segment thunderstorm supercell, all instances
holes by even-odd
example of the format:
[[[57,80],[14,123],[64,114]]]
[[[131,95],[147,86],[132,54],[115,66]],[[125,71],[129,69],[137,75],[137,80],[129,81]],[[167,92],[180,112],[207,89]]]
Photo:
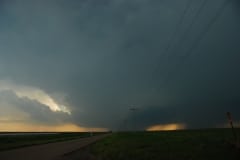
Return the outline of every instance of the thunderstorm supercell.
[[[0,131],[82,131],[129,130],[170,130],[194,128],[224,127],[226,123],[226,112],[231,112],[236,123],[240,122],[240,76],[239,72],[240,66],[240,4],[238,0],[113,0],[18,0],[0,0],[0,7]]]

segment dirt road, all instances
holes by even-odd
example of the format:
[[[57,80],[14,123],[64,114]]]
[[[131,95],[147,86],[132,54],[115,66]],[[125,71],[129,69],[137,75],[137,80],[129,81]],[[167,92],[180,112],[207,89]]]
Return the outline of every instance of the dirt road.
[[[58,160],[63,155],[72,152],[88,145],[109,135],[110,134],[107,134],[103,135],[95,136],[87,138],[83,138],[75,140],[60,142],[47,144],[34,146],[17,149],[6,151],[0,152],[0,160]]]

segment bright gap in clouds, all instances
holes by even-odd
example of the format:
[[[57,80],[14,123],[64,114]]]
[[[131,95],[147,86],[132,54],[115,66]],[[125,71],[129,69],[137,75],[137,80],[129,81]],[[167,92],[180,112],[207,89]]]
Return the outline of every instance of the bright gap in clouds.
[[[25,98],[25,97],[29,99],[34,100],[48,107],[49,107],[50,110],[56,112],[63,112],[69,114],[71,114],[71,112],[67,106],[57,103],[52,97],[42,90],[34,87],[19,85],[6,81],[0,81],[0,91],[6,91],[8,90],[13,92],[20,98]]]
[[[184,124],[172,123],[174,124],[159,124],[151,126],[146,129],[146,131],[166,131],[177,130],[186,129],[186,125]]]

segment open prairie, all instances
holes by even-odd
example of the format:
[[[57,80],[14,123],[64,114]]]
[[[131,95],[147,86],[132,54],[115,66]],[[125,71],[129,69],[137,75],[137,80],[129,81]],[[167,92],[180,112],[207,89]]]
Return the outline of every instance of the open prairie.
[[[151,132],[123,132],[115,133],[96,143],[91,145],[87,148],[74,152],[66,156],[66,159],[73,159],[77,160],[82,159],[105,160],[131,160],[135,159],[140,160],[157,160],[155,159],[164,160],[188,160],[192,159],[197,160],[236,160],[240,158],[240,153],[236,146],[232,143],[234,138],[230,129],[210,129],[206,130],[191,130],[173,131]],[[240,133],[238,128],[237,132]]]
[[[45,132],[6,132],[4,133],[0,133],[0,151],[18,148],[35,145],[50,143],[62,141],[72,140],[74,139],[83,138],[99,134],[101,133],[77,132],[60,132],[62,133],[54,132],[49,133]]]

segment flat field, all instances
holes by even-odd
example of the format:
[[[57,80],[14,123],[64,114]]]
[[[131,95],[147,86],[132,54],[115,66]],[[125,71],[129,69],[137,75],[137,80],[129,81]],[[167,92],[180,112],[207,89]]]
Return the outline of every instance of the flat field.
[[[230,143],[233,142],[233,135],[230,129],[209,129],[207,130],[192,130],[174,131],[152,132],[129,132],[115,133],[108,137],[98,142],[93,145],[89,146],[88,151],[91,155],[91,159],[98,160],[165,160],[230,160],[240,160],[240,153],[238,149]],[[235,132],[240,133],[239,128]],[[81,159],[75,156],[72,156],[76,159]],[[81,151],[86,153],[86,148],[85,151]]]
[[[0,151],[12,149],[29,146],[49,143],[62,141],[71,140],[79,138],[88,137],[90,136],[90,133],[86,132],[66,133],[68,132],[60,133],[38,133],[34,132],[36,133],[0,133]],[[91,135],[96,135],[101,133],[94,133]]]

